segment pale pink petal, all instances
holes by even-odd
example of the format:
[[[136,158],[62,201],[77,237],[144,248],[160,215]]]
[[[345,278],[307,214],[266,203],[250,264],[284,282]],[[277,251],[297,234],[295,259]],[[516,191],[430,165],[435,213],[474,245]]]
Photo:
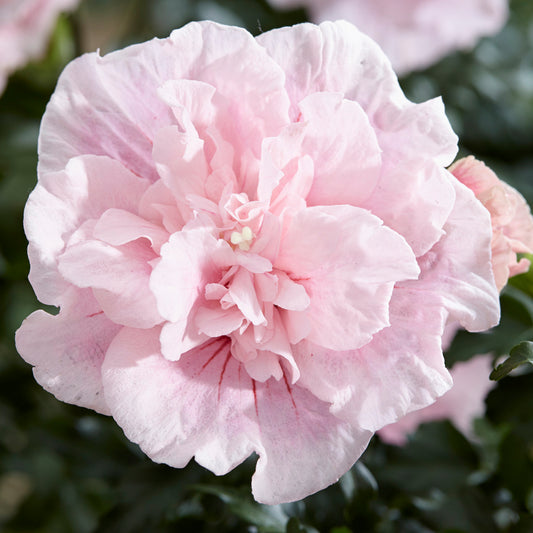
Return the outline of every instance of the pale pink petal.
[[[302,149],[302,141],[306,125],[302,123],[291,123],[283,128],[279,134],[275,137],[267,138],[263,140],[257,190],[257,198],[261,201],[270,202],[272,193],[282,179],[284,175],[283,171],[291,161],[300,156]],[[311,185],[312,181],[312,176],[308,181],[308,189]]]
[[[159,352],[158,331],[124,330],[115,340],[108,351],[102,372],[106,399],[114,417],[130,440],[139,444],[152,460],[178,467],[184,467],[195,454],[204,455],[209,462],[209,466],[216,474],[223,474],[244,460],[253,450],[257,432],[253,421],[254,403],[250,388],[250,380],[244,372],[240,377],[237,369],[238,363],[230,357],[228,340],[214,340],[190,353],[178,362],[171,362],[163,358]],[[207,448],[214,452],[210,454],[200,451]],[[214,440],[220,447],[216,452],[213,444]],[[226,385],[235,383],[235,389]]]
[[[408,435],[414,432],[421,423],[445,419],[449,419],[464,433],[468,436],[472,436],[472,424],[475,418],[482,416],[485,410],[484,400],[488,392],[495,386],[497,382],[489,380],[489,375],[492,368],[492,357],[488,355],[478,355],[468,361],[456,363],[451,370],[453,381],[453,387],[434,403],[427,407],[410,413],[393,424],[384,427],[378,433],[381,439],[390,444],[402,445],[406,443]]]
[[[312,328],[312,324],[305,311],[300,312],[296,311],[288,311],[284,309],[279,310],[290,344],[296,344],[308,337]]]
[[[329,93],[316,93],[306,97],[298,104],[302,115],[301,120],[307,123],[302,148],[315,162],[312,186],[306,198],[308,205],[332,205],[345,204],[358,205],[369,197],[378,182],[381,165],[381,151],[374,131],[365,112],[357,102],[344,99],[341,94]]]
[[[386,224],[404,237],[418,257],[428,252],[444,233],[443,227],[451,212],[455,199],[455,192],[450,182],[449,177],[445,170],[431,162],[424,164],[409,162],[401,164],[395,164],[387,162],[382,172],[382,176],[375,192],[363,206],[368,208],[383,220]]]
[[[489,214],[469,189],[458,181],[449,177],[456,193],[456,201],[449,218],[443,228],[447,234],[428,252],[419,261],[422,272],[417,284],[418,290],[428,291],[437,296],[450,313],[450,320],[457,321],[469,331],[482,331],[499,323],[500,314],[498,294],[494,281],[491,262],[490,244],[492,235]],[[408,281],[405,286],[410,286]]]
[[[415,160],[432,160],[440,166],[450,165],[456,155],[458,138],[453,131],[445,113],[444,105],[441,98],[434,99],[418,104],[407,103],[397,109],[384,107],[374,114],[374,125],[378,131],[379,145],[387,155],[389,160],[397,161],[399,157]],[[419,154],[425,154],[422,159]]]
[[[213,256],[218,246],[217,240],[213,236],[210,229],[202,228],[197,228],[173,234],[161,250],[161,260],[155,267],[151,275],[150,286],[157,300],[158,309],[162,316],[171,322],[176,322],[186,319],[197,299],[204,296],[203,290],[208,283],[218,282],[221,276],[219,267],[213,262]]]
[[[300,378],[300,373],[293,356],[293,351],[280,314],[277,309],[273,310],[273,315],[269,320],[269,324],[265,331],[260,327],[250,328],[244,331],[242,335],[234,336],[233,350],[244,340],[246,348],[250,347],[250,352],[254,353],[253,357],[246,353],[245,367],[252,378],[261,381],[265,381],[272,376],[279,380],[284,376],[283,367],[291,376],[291,383],[295,383]]]
[[[284,380],[270,380],[263,384],[257,384],[255,389],[257,416],[261,434],[261,445],[265,452],[258,451],[260,456],[252,483],[253,495],[258,501],[269,504],[297,500],[321,489],[338,480],[341,475],[348,470],[365,449],[372,435],[369,431],[348,425],[331,414],[328,409],[328,405],[301,388],[287,384]]]
[[[181,215],[171,192],[165,185],[161,179],[151,185],[145,192],[139,203],[139,212],[140,216],[162,227],[169,233],[173,233],[179,230],[185,225],[185,221]]]
[[[232,259],[232,264],[241,266],[253,273],[261,274],[272,271],[272,264],[269,259],[252,252],[254,251],[244,253],[237,250]]]
[[[67,290],[66,284],[57,273],[57,257],[62,252],[70,236],[84,221],[97,218],[110,208],[116,208],[136,212],[139,201],[149,183],[133,175],[119,163],[106,157],[83,156],[70,161],[64,171],[41,176],[38,185],[29,197],[25,210],[24,222],[26,234],[30,243],[32,261],[30,275],[30,280],[39,299],[44,303],[59,305],[62,301],[61,294]]]
[[[140,238],[146,238],[150,243],[155,252],[159,252],[161,247],[169,238],[169,233],[158,225],[150,222],[139,216],[124,210],[111,208],[103,213],[96,223],[93,231],[94,237],[107,243],[116,246],[120,246],[128,243]]]
[[[213,97],[216,92],[216,88],[209,84],[201,81],[186,79],[179,79],[166,81],[158,91],[160,98],[168,104],[173,110],[174,114],[182,128],[189,134],[202,132],[213,123],[216,117],[216,112],[212,102]]]
[[[244,362],[244,366],[248,375],[255,381],[263,383],[272,378],[276,380],[282,379],[284,374],[282,366],[281,366],[279,357],[277,354],[267,351],[261,351],[255,358]]]
[[[388,61],[379,48],[373,41],[346,22],[322,23],[319,27],[311,24],[302,24],[295,27],[276,29],[258,36],[257,40],[267,50],[269,55],[281,66],[286,75],[285,85],[291,101],[291,108],[294,121],[299,116],[297,104],[311,93],[326,91],[341,93],[345,98],[358,102],[369,115],[372,123],[372,114],[388,101],[396,101],[401,105],[407,102]]]
[[[147,242],[133,242],[122,246],[116,247],[94,240],[88,240],[82,243],[69,247],[59,258],[58,269],[65,279],[80,288],[92,288],[94,294],[108,317],[116,323],[132,327],[149,328],[161,323],[163,319],[158,312],[155,299],[149,287],[151,268],[149,262],[156,256]]]
[[[303,390],[289,385],[283,380],[270,380],[264,384],[254,382],[229,353],[229,343],[223,339],[210,342],[173,364],[159,355],[157,332],[124,329],[117,337],[108,350],[103,369],[103,378],[105,394],[113,416],[130,440],[137,443],[155,461],[183,468],[194,455],[199,463],[217,474],[225,474],[256,450],[260,457],[252,483],[255,498],[260,502],[272,504],[299,499],[336,481],[353,463],[365,448],[371,436],[371,432],[353,429],[330,414],[327,406]]]
[[[341,93],[346,99],[356,101],[366,113],[371,124],[375,129],[379,145],[417,159],[430,157],[440,164],[451,164],[457,151],[457,139],[443,111],[442,103],[438,98],[421,106],[413,104],[405,98],[390,64],[376,43],[345,21],[323,22],[318,26],[303,24],[293,28],[281,28],[259,35],[258,40],[287,74],[286,87],[291,101],[294,120],[298,117],[298,103],[311,93],[326,91]]]
[[[427,406],[450,388],[452,382],[444,363],[441,346],[441,339],[445,318],[439,302],[424,293],[395,291],[390,304],[391,326],[382,330],[373,337],[372,341],[359,350],[344,352],[334,352],[304,341],[296,347],[296,362],[301,371],[300,385],[306,387],[317,397],[332,404],[331,410],[336,416],[353,424],[374,432],[384,425],[396,420],[411,410]]]
[[[199,331],[195,318],[199,305],[195,305],[192,309],[189,316],[174,322],[167,322],[163,325],[160,338],[161,344],[161,352],[165,358],[171,361],[176,361],[180,359],[181,355],[197,347],[209,339],[207,335]]]
[[[277,275],[278,285],[278,292],[273,302],[277,306],[290,311],[304,311],[310,306],[310,299],[304,287],[300,284],[293,281],[284,273],[280,271]]]
[[[210,337],[218,337],[230,334],[241,327],[244,319],[242,312],[235,306],[225,310],[220,308],[218,304],[214,306],[201,306],[194,314],[194,324],[198,329],[199,332]]]
[[[308,340],[333,350],[354,349],[367,343],[377,331],[389,325],[388,306],[394,283],[404,279],[417,278],[419,271],[414,255],[402,237],[383,225],[380,220],[364,210],[350,206],[310,207],[296,214],[284,237],[275,266],[303,285],[311,300],[307,316],[313,325]]]
[[[260,148],[260,138],[274,132],[287,121],[286,112],[288,104],[283,88],[283,72],[245,30],[206,22],[189,24],[166,39],[157,39],[100,57],[96,54],[86,54],[69,64],[61,76],[43,121],[42,131],[54,131],[56,135],[41,135],[39,168],[40,172],[62,169],[70,158],[85,153],[106,154],[122,162],[137,174],[155,181],[158,177],[151,156],[155,133],[163,127],[177,123],[173,111],[159,95],[157,90],[169,80],[192,79],[210,84],[224,97],[241,106],[232,123],[226,121],[225,139],[231,140],[240,139],[234,127],[238,125],[248,130],[250,141],[257,143],[257,154]],[[226,76],[229,71],[234,72],[231,77]],[[239,70],[232,68],[239,63]],[[70,120],[74,114],[78,120]],[[99,106],[91,105],[96,100]]]
[[[266,324],[266,319],[262,312],[260,303],[257,297],[254,286],[252,275],[244,269],[239,269],[235,275],[229,287],[229,294],[236,305],[242,313],[242,315],[254,325]]]
[[[159,130],[155,135],[154,142],[153,157],[158,172],[163,182],[174,195],[178,209],[184,220],[189,220],[192,216],[192,212],[186,201],[189,194],[204,196],[204,182],[207,175],[207,162],[203,151],[204,143],[201,139],[191,134],[181,132],[177,126],[169,126]]]
[[[51,315],[41,310],[33,312],[23,323],[16,334],[16,342],[17,350],[26,361],[32,365],[35,378],[42,387],[63,401],[92,409],[105,414],[109,414],[102,387],[101,366],[109,344],[121,328],[106,317],[88,290],[82,291],[71,289],[67,296],[65,305],[57,315]]]

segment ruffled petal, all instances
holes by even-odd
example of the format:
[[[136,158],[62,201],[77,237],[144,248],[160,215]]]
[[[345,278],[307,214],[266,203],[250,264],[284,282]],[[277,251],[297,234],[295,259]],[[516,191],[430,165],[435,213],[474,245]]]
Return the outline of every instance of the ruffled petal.
[[[159,252],[161,247],[169,238],[169,233],[162,227],[132,213],[124,210],[111,208],[104,212],[95,225],[93,232],[94,237],[107,243],[114,246],[120,246],[131,242],[140,238],[146,238],[150,243],[155,253]]]
[[[221,276],[219,267],[213,262],[213,255],[217,249],[217,240],[213,236],[211,230],[206,228],[194,228],[173,234],[161,250],[161,260],[155,267],[151,275],[150,286],[156,298],[159,311],[163,317],[171,322],[186,320],[198,298],[203,296],[203,290],[208,283],[218,282]]]
[[[334,352],[311,344],[304,341],[295,347],[295,360],[301,372],[299,385],[307,388],[317,397],[332,404],[331,411],[336,416],[366,430],[375,431],[401,417],[410,411],[428,405],[450,388],[452,381],[445,367],[441,346],[441,339],[446,316],[438,301],[422,292],[401,290],[395,291],[390,304],[390,316],[391,326],[382,330],[373,337],[372,341],[359,350],[346,352]]]
[[[209,22],[199,23],[194,22],[172,33],[168,39],[157,39],[108,54],[102,58],[96,53],[86,54],[69,64],[62,74],[43,120],[41,129],[39,171],[44,172],[62,169],[70,158],[85,153],[106,154],[122,162],[137,174],[156,181],[157,175],[151,155],[155,133],[162,128],[176,123],[176,118],[171,107],[157,93],[167,80],[193,79],[210,84],[224,97],[240,105],[235,123],[228,122],[225,138],[233,141],[241,136],[233,133],[233,126],[248,124],[249,137],[257,143],[262,138],[273,134],[287,119],[288,100],[283,88],[284,72],[267,55],[248,32],[240,28],[224,26]],[[238,62],[239,70],[233,69]]]
[[[136,241],[117,247],[95,240],[88,240],[70,247],[59,258],[58,269],[65,279],[79,288],[90,288],[108,317],[116,323],[132,327],[149,328],[161,323],[163,319],[158,312],[155,299],[149,287],[151,270],[150,261],[156,257],[148,242]]]
[[[58,305],[62,303],[62,294],[69,288],[57,273],[57,257],[63,251],[70,236],[83,222],[100,217],[108,208],[116,208],[136,213],[140,199],[150,183],[134,175],[118,162],[106,157],[82,156],[69,161],[64,171],[41,176],[38,185],[29,197],[25,210],[24,219],[25,231],[30,243],[31,265],[30,280],[39,299],[44,303]]]
[[[366,114],[358,103],[344,99],[338,93],[316,93],[308,96],[299,103],[303,121],[307,122],[307,126],[302,144],[302,151],[311,157],[314,163],[314,177],[311,188],[306,198],[307,205],[337,205],[342,204],[359,205],[370,196],[378,181],[381,168],[381,151],[375,133]]]
[[[106,317],[88,290],[75,290],[71,289],[68,294],[68,298],[58,315],[51,315],[41,310],[32,313],[23,323],[16,334],[16,342],[17,350],[26,361],[32,365],[35,378],[42,387],[56,396],[59,400],[95,410],[104,414],[109,414],[102,387],[101,368],[108,346],[121,328]]]
[[[483,415],[485,406],[484,400],[488,392],[495,386],[497,382],[489,380],[489,375],[492,368],[492,357],[488,355],[478,355],[468,361],[456,363],[451,370],[454,386],[434,403],[425,408],[414,411],[403,417],[396,423],[384,427],[378,433],[381,439],[388,443],[402,445],[406,443],[408,435],[414,432],[421,423],[445,419],[450,419],[467,437],[472,435],[472,425],[475,418]]]
[[[335,482],[348,470],[364,451],[372,435],[370,431],[351,426],[340,420],[329,412],[327,403],[322,402],[309,392],[297,386],[291,386],[283,379],[278,381],[270,379],[265,384],[257,384],[254,388],[257,418],[261,435],[261,447],[257,450],[260,456],[252,483],[252,489],[255,499],[260,502],[270,504],[299,500]]]
[[[384,105],[391,104],[403,105],[407,102],[388,60],[376,43],[345,21],[327,22],[320,25],[305,24],[272,30],[257,37],[257,41],[266,49],[268,53],[282,68],[286,75],[286,87],[291,101],[293,118],[298,118],[297,104],[309,94],[326,91],[344,94],[345,98],[358,102],[370,116]]]
[[[177,362],[171,362],[160,356],[158,330],[143,331],[126,329],[118,335],[108,351],[102,373],[106,398],[113,416],[130,440],[137,443],[152,460],[183,468],[196,453],[198,462],[220,475],[229,471],[251,454],[257,441],[257,427],[253,420],[254,406],[249,379],[245,372],[238,373],[238,363],[229,355],[229,342],[223,339],[210,341]]]
[[[229,471],[256,450],[260,457],[252,483],[255,498],[260,502],[272,504],[300,499],[336,481],[357,459],[368,443],[372,433],[362,430],[355,430],[329,413],[328,406],[307,392],[282,380],[269,380],[263,384],[253,382],[240,364],[229,354],[229,343],[223,339],[210,341],[176,362],[170,362],[160,356],[157,332],[124,329],[116,338],[108,350],[102,373],[106,398],[113,416],[130,440],[136,443],[155,461],[183,468],[194,455],[198,463],[220,475]],[[324,467],[316,470],[319,463]]]
[[[491,261],[491,247],[492,231],[489,213],[475,197],[472,191],[450,175],[450,181],[455,189],[456,199],[453,209],[443,228],[446,233],[432,249],[418,260],[422,272],[415,289],[436,295],[450,314],[450,320],[460,322],[462,326],[471,331],[483,331],[497,324],[500,318],[499,295],[495,284]],[[404,286],[410,286],[408,281]]]
[[[207,179],[208,169],[204,153],[204,141],[192,134],[181,132],[177,126],[169,126],[159,130],[155,135],[153,153],[154,162],[163,182],[173,194],[179,211],[185,221],[192,219],[192,211],[187,202],[187,194],[193,194],[204,197],[204,183]]]
[[[298,104],[309,94],[326,91],[341,93],[346,99],[355,101],[363,108],[376,132],[380,147],[396,161],[395,153],[411,159],[431,158],[440,165],[450,165],[457,152],[457,139],[444,113],[442,102],[438,98],[422,105],[409,102],[405,97],[389,62],[377,44],[346,21],[323,22],[318,26],[303,24],[290,28],[277,29],[260,35],[257,39],[287,74],[286,88],[290,98],[293,120],[298,118]]]
[[[448,173],[433,162],[423,164],[406,161],[401,163],[393,162],[386,162],[384,166],[379,184],[374,193],[362,206],[370,210],[383,220],[385,224],[396,231],[404,237],[417,257],[426,253],[437,243],[444,234],[444,225],[452,210],[455,200],[455,191],[450,182]]]
[[[419,270],[413,253],[402,237],[382,224],[381,220],[362,209],[350,206],[310,207],[296,214],[284,237],[275,266],[284,271],[305,288],[311,300],[307,315],[312,325],[308,340],[332,350],[355,349],[367,343],[377,331],[389,325],[388,306],[394,283],[401,280],[417,278]]]

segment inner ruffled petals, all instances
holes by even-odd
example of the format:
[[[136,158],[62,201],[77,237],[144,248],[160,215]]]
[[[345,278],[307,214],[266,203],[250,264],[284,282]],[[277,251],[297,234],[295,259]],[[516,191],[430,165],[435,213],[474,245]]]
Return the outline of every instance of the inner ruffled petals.
[[[263,357],[264,352],[270,352],[285,359],[293,366],[291,340],[288,332],[292,325],[285,326],[284,322],[291,320],[290,314],[294,311],[301,312],[309,307],[310,300],[303,286],[293,281],[283,272],[254,274],[244,268],[232,267],[222,278],[220,282],[207,284],[204,291],[205,305],[200,306],[195,315],[194,322],[200,333],[213,337],[224,335],[231,336],[233,347],[232,352],[237,359],[246,362]],[[252,366],[261,378],[266,374],[279,378],[278,365],[267,364],[268,372],[263,363],[254,362]],[[295,367],[291,372],[294,380],[299,373]],[[270,355],[265,359],[272,362],[275,358]]]

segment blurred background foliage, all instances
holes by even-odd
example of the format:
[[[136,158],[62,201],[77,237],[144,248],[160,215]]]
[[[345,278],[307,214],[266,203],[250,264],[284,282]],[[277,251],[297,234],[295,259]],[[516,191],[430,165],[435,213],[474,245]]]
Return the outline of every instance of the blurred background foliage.
[[[275,11],[263,0],[84,0],[77,11],[58,20],[46,57],[12,76],[0,103],[0,531],[7,533],[245,532],[412,533],[448,532],[489,533],[495,532],[528,533],[533,532],[533,373],[530,365],[520,367],[497,384],[488,397],[486,416],[476,422],[476,441],[469,441],[447,421],[423,424],[404,447],[387,446],[375,437],[362,459],[337,484],[302,501],[273,507],[259,505],[251,499],[249,486],[254,459],[220,479],[193,463],[181,471],[154,464],[126,439],[111,419],[57,401],[34,382],[30,368],[17,356],[12,336],[24,317],[39,306],[26,279],[28,268],[22,222],[23,205],[36,180],[37,140],[40,119],[62,67],[80,53],[100,48],[102,53],[156,36],[162,37],[191,20],[208,19],[244,26],[254,34],[306,20],[305,10]],[[511,0],[511,19],[499,35],[482,40],[473,51],[452,54],[430,69],[410,75],[400,81],[409,98],[418,102],[442,94],[450,120],[461,141],[461,154],[476,154],[533,202],[533,1]],[[502,294],[502,323],[488,334],[459,334],[446,356],[449,367],[478,353],[508,354],[517,343],[533,339],[533,273],[517,276]],[[530,345],[526,345],[526,357],[531,358]]]

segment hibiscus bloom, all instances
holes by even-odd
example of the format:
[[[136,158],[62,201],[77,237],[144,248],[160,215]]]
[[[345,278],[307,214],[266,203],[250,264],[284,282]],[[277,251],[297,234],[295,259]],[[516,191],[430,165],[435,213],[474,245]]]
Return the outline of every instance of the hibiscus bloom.
[[[502,28],[507,18],[508,10],[508,0],[269,0],[276,7],[307,7],[313,21],[345,19],[353,23],[378,42],[390,59],[397,73],[404,74],[414,70],[426,68],[454,50],[472,48],[481,37],[495,34]]]
[[[0,51],[0,94],[4,89],[9,75],[14,71],[27,63],[40,57],[44,52],[55,23],[60,12],[72,9],[78,4],[80,0],[0,0]]]
[[[445,322],[455,319],[471,331],[485,330],[499,321],[498,295],[490,266],[491,218],[472,192],[445,169],[455,157],[457,140],[446,118],[440,98],[416,105],[406,99],[380,47],[348,23],[307,24],[271,31],[255,39],[243,29],[207,23],[191,23],[162,40],[157,39],[100,57],[91,53],[72,62],[63,73],[43,119],[39,145],[39,181],[25,208],[25,229],[29,240],[30,280],[40,301],[61,307],[58,316],[37,311],[27,318],[17,333],[17,349],[33,367],[37,381],[61,400],[111,415],[133,442],[155,461],[182,468],[192,458],[218,475],[226,473],[254,452],[260,455],[251,487],[258,502],[275,503],[299,499],[336,481],[359,457],[374,432],[408,412],[429,404],[452,385],[440,347]]]
[[[498,178],[496,174],[481,161],[476,160],[472,155],[455,162],[449,169],[455,177],[472,190],[476,196],[489,211],[493,230],[492,243],[492,260],[493,270],[498,290],[502,290],[507,283],[508,278],[528,271],[531,262],[525,258],[517,259],[517,253],[533,253],[533,219],[529,206],[523,197],[517,190]]]

